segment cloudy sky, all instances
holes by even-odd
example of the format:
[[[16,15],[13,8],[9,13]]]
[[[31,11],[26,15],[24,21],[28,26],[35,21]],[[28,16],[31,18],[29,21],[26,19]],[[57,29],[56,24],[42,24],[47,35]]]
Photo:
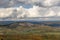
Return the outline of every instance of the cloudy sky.
[[[39,19],[46,20],[50,20],[54,18],[54,20],[56,20],[60,18],[60,0],[0,0],[0,19]]]

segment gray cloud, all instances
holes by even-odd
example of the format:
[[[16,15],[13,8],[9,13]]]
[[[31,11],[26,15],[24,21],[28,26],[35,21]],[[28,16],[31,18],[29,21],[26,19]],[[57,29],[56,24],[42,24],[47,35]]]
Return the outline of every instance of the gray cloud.
[[[15,18],[16,19],[26,18],[31,17],[36,17],[34,18],[41,17],[60,17],[60,0],[0,0],[0,19],[3,19],[1,18],[6,19],[12,18],[10,19],[14,18],[13,19]]]
[[[0,0],[0,7],[4,7],[5,8],[10,7],[14,7],[25,6],[29,6],[30,5],[31,6],[36,5],[42,7],[49,7],[56,6],[60,6],[60,0]]]

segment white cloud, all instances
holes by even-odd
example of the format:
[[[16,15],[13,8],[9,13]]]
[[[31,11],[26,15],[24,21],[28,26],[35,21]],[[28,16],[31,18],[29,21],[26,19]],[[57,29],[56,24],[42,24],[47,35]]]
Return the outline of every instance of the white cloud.
[[[60,17],[60,0],[0,0],[0,7],[3,7],[1,8],[0,9],[0,18],[19,18],[17,19],[22,18],[35,17],[51,17],[55,16],[53,17],[57,16]],[[5,7],[7,8],[4,8]],[[26,7],[26,8],[25,9],[25,7]],[[28,7],[30,8],[27,8]]]
[[[12,8],[4,8],[6,9],[2,8],[0,10],[0,18],[10,17],[8,16],[11,15],[14,9]]]
[[[29,17],[47,17],[56,16],[57,13],[57,17],[58,15],[59,17],[60,15],[59,16],[58,14],[60,14],[60,9],[59,11],[60,6],[59,8],[57,7],[47,8],[43,8],[38,6],[34,6],[31,8],[27,9],[21,6],[17,8],[10,8],[0,9],[0,15],[1,13],[0,18],[8,17],[15,18],[13,17],[17,18],[21,18],[22,16],[22,18]],[[58,11],[56,11],[57,8]]]
[[[60,0],[46,0],[43,2],[45,6],[52,6],[58,4],[60,1]]]

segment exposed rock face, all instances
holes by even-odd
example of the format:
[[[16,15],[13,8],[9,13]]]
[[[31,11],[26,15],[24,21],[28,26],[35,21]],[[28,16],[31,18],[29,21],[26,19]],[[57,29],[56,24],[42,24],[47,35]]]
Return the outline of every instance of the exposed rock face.
[[[26,22],[17,22],[7,25],[2,25],[3,27],[14,28],[19,27],[17,26],[21,27],[19,26],[28,27],[33,27],[35,24],[30,23]]]
[[[20,25],[18,24],[20,23],[14,23],[10,25],[7,26],[10,28],[15,28]]]
[[[25,27],[29,26],[30,26],[30,27],[34,25],[35,24],[29,23],[19,23],[20,26],[27,26]]]

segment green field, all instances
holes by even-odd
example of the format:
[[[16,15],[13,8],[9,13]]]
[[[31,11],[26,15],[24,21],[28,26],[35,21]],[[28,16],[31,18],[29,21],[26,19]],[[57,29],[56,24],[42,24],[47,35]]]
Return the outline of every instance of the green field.
[[[15,28],[10,28],[4,27],[0,27],[0,40],[60,40],[60,28],[56,28],[48,26],[42,25],[37,25],[29,26],[25,26],[21,25],[23,26],[18,26]]]

